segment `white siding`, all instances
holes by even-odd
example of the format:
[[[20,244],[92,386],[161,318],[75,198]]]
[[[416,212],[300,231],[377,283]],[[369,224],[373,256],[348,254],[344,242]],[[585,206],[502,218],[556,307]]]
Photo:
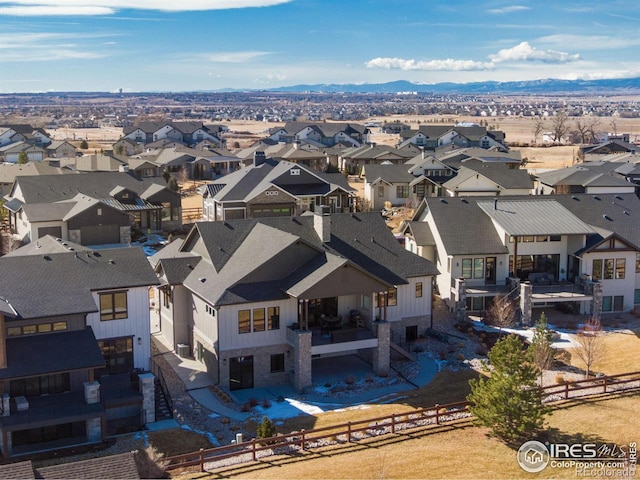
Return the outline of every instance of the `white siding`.
[[[150,321],[148,287],[137,287],[127,289],[127,307],[128,317],[124,319],[101,321],[99,312],[87,314],[87,325],[91,326],[97,340],[122,337],[133,337],[134,367],[148,370],[151,352],[150,343]],[[99,309],[99,294],[107,291],[92,293],[97,308]],[[126,289],[117,289],[109,291],[121,291]],[[140,346],[137,339],[140,339]]]

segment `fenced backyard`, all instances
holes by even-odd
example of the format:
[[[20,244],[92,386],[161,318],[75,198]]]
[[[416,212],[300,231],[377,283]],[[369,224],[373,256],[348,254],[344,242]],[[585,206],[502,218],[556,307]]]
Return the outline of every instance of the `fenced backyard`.
[[[219,447],[211,448],[165,458],[167,470],[184,469],[196,467],[202,472],[233,464],[252,462],[275,455],[294,454],[306,450],[339,444],[348,444],[371,437],[432,428],[471,417],[468,401],[433,406],[409,412],[359,420],[310,430],[306,430]],[[629,372],[621,374],[594,378],[541,387],[543,401],[550,403],[630,391],[640,389],[640,372]]]

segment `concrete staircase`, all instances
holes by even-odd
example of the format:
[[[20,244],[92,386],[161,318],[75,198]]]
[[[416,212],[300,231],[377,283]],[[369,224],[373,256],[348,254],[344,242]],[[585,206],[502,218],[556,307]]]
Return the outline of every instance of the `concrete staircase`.
[[[159,380],[157,377],[155,380],[155,411],[156,421],[164,420],[173,418],[172,412]]]

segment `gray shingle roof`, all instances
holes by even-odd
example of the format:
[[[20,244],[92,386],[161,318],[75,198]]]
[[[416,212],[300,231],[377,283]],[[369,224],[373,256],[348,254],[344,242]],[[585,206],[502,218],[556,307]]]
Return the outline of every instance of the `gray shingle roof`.
[[[139,194],[148,189],[151,184],[159,184],[165,186],[164,178],[146,178],[141,180],[129,173],[113,172],[88,172],[74,175],[56,175],[20,176],[16,178],[16,182],[19,186],[26,203],[49,203],[72,198],[79,193],[98,199],[111,198],[109,193],[117,184]]]
[[[33,466],[30,460],[20,462],[7,464],[3,465],[0,465],[0,478],[7,480],[28,480],[36,478],[34,472]]]
[[[464,163],[458,171],[457,176],[443,184],[448,188],[454,188],[475,175],[480,174],[503,189],[524,189],[531,190],[533,187],[533,181],[526,170],[516,169],[511,169],[502,164],[471,164],[468,166]]]
[[[295,217],[281,217],[214,222],[199,222],[185,241],[184,250],[190,250],[196,238],[201,237],[209,257],[200,262],[184,282],[192,291],[214,303],[238,301],[248,301],[265,295],[264,286],[269,285],[269,298],[283,298],[285,288],[307,288],[309,280],[325,278],[327,265],[346,262],[389,285],[406,284],[408,277],[434,275],[438,272],[432,263],[407,251],[396,241],[378,212],[367,213],[331,215],[331,241],[322,243],[314,228],[314,215]],[[276,277],[263,278],[266,272],[273,271],[269,267],[275,261],[280,266]],[[262,282],[260,292],[255,289],[256,282]],[[305,271],[304,276],[300,276],[300,271]]]
[[[17,255],[0,257],[0,297],[6,300],[21,318],[35,318],[47,316],[94,312],[98,310],[91,291],[146,286],[158,284],[158,280],[141,247],[79,252],[54,253],[47,255]]]
[[[392,184],[407,184],[413,181],[415,178],[412,174],[408,172],[408,166],[403,164],[398,165],[394,164],[370,164],[363,167],[365,178],[367,183],[371,183],[378,179],[380,179]]]
[[[482,210],[472,198],[457,198],[425,198],[426,209],[422,216],[418,216],[416,220],[423,221],[428,211],[433,216],[436,230],[432,234],[439,235],[443,242],[448,255],[483,254],[499,254],[508,253],[491,220]]]
[[[539,182],[550,186],[565,185],[596,186],[615,186],[628,187],[631,185],[615,171],[621,164],[607,162],[586,162],[578,165],[570,167],[541,173],[537,175]]]
[[[85,329],[59,332],[45,334],[10,337],[6,339],[7,367],[0,370],[0,380],[48,374],[59,372],[92,368],[99,368],[105,365],[105,361],[91,327]],[[29,361],[25,361],[28,357]]]
[[[90,459],[37,468],[39,474],[39,478],[55,480],[83,479],[88,480],[117,479],[120,480],[137,480],[141,478],[136,465],[135,456],[141,454],[134,451],[122,453],[122,454],[98,457]]]
[[[71,251],[87,251],[91,250],[90,248],[67,240],[63,240],[50,235],[46,235],[17,249],[4,255],[5,257],[10,256],[41,255],[56,253],[61,253]]]

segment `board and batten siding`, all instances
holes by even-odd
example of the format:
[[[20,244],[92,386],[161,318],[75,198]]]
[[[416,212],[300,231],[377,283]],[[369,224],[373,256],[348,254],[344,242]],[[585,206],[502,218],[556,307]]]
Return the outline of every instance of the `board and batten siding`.
[[[218,325],[217,325],[219,314],[218,309],[213,309],[216,315],[213,315],[207,311],[207,306],[212,307],[211,305],[203,300],[199,297],[192,295],[192,314],[194,329],[194,333],[196,333],[200,339],[206,341],[208,349],[212,350],[218,340]]]
[[[112,292],[127,291],[127,318],[115,320],[101,321],[99,312],[87,314],[87,325],[91,326],[97,340],[124,337],[133,337],[134,367],[148,370],[151,351],[149,298],[148,293],[148,287],[135,287],[91,292],[99,310],[99,294]],[[139,337],[141,345],[138,344]]]
[[[397,288],[397,305],[393,306],[387,307],[387,321],[399,321],[407,317],[423,316],[431,314],[431,276],[425,276],[423,277],[412,277],[408,279],[408,285],[399,285]],[[422,297],[416,297],[416,284],[422,281]],[[374,308],[374,313],[377,314],[377,308]]]
[[[296,299],[286,299],[286,300],[223,306],[218,310],[219,328],[219,343],[221,351],[252,347],[260,347],[287,343],[286,336],[286,329],[288,325],[298,322],[298,303]],[[241,310],[259,308],[268,308],[273,306],[280,306],[280,328],[277,330],[266,330],[262,332],[255,332],[238,334],[238,312]]]

